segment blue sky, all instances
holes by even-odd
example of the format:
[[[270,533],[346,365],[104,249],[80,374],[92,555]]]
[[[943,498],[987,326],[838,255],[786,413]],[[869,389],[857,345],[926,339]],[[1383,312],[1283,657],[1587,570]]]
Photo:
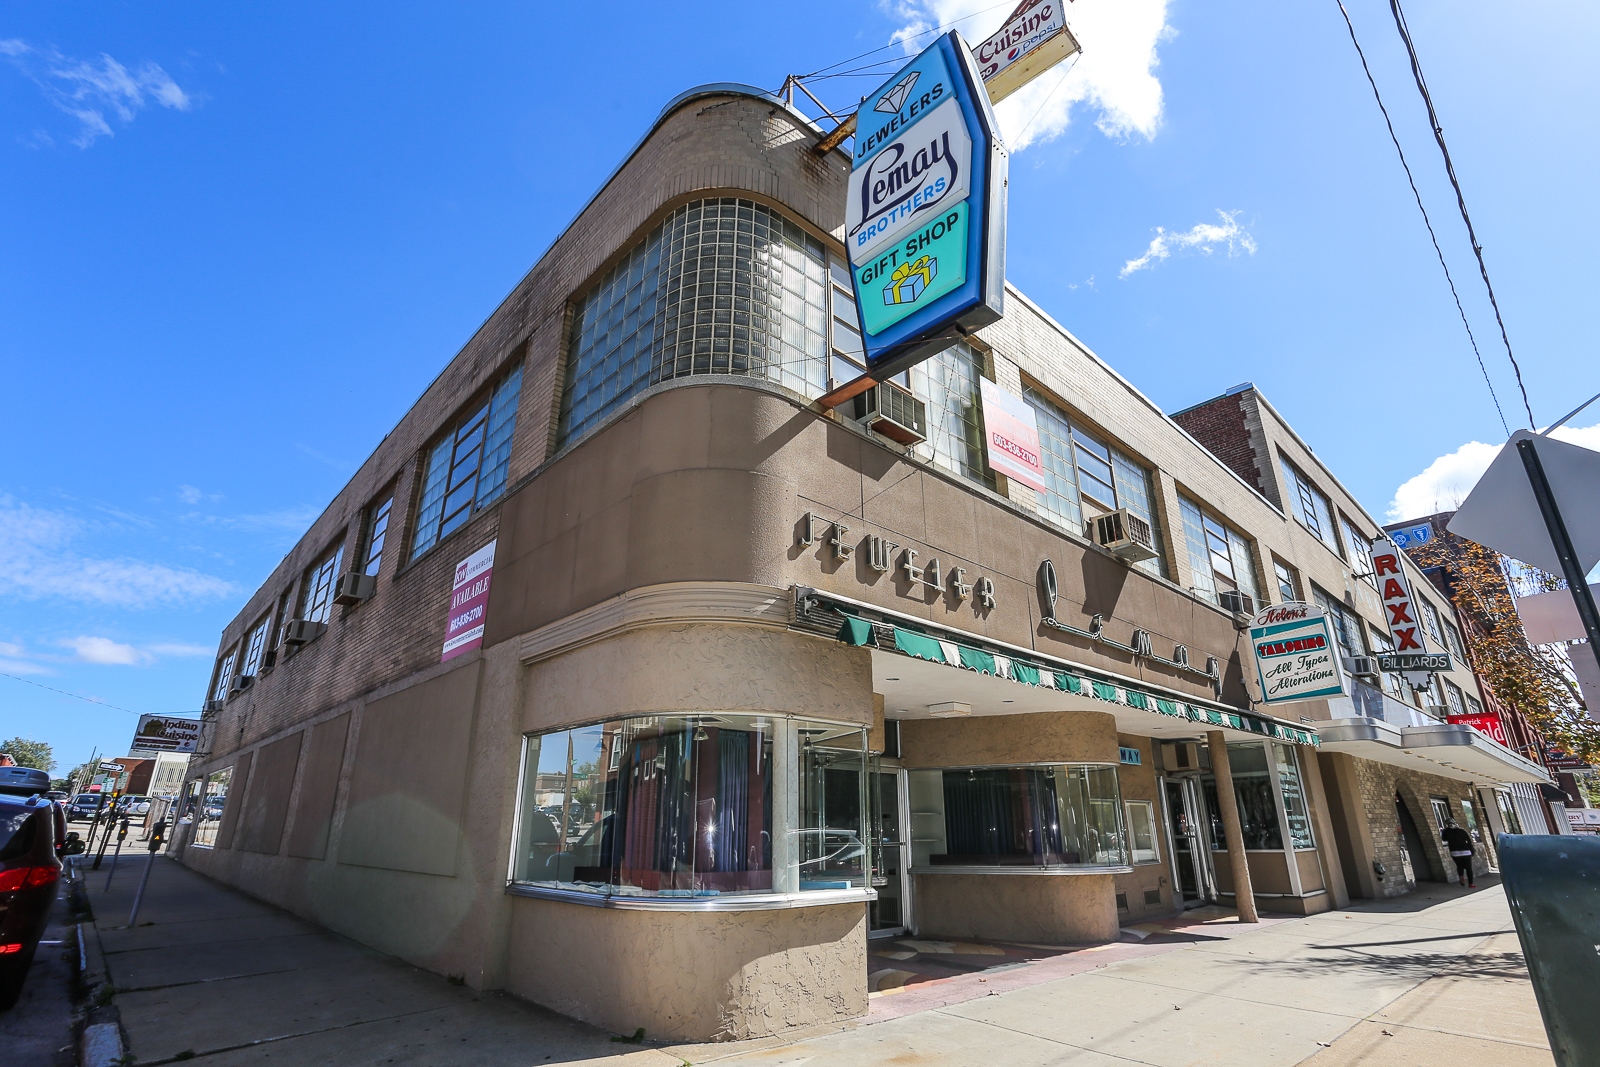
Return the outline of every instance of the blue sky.
[[[417,395],[583,204],[672,95],[694,84],[731,79],[769,87],[964,14],[972,37],[993,31],[1005,10],[984,0],[933,0],[919,5],[694,3],[534,4],[61,4],[12,0],[0,18],[0,673],[0,739],[18,733],[53,742],[63,765],[128,745],[136,713],[197,710],[219,630]],[[1086,50],[1071,72],[1047,75],[1001,110],[1012,143],[1010,274],[1015,282],[1169,412],[1253,379],[1377,516],[1408,482],[1401,510],[1432,500],[1482,468],[1472,448],[1505,438],[1335,4],[1073,0],[1067,14]],[[1410,2],[1407,12],[1540,423],[1600,389],[1589,312],[1600,270],[1595,266],[1599,9],[1587,3]],[[1522,405],[1385,2],[1346,0],[1438,229],[1508,420],[1516,427]],[[861,76],[815,82],[824,100],[843,107],[876,83]]]

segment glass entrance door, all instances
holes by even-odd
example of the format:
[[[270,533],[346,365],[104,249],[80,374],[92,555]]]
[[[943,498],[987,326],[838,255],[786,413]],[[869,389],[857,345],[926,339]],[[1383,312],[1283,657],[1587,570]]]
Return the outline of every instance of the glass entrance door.
[[[1167,816],[1169,841],[1174,871],[1174,884],[1183,906],[1192,907],[1204,904],[1215,897],[1209,844],[1203,832],[1204,814],[1198,780],[1192,777],[1163,779],[1163,792]]]
[[[909,842],[903,830],[901,771],[897,769],[881,769],[871,773],[872,824],[871,828],[872,884],[879,898],[869,905],[869,936],[902,934],[909,925]]]

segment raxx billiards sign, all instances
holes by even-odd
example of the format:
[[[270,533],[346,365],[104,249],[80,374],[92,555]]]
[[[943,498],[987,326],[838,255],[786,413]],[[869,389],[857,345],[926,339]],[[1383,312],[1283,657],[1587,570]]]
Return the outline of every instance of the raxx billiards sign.
[[[846,237],[870,376],[880,381],[954,343],[962,336],[1000,319],[1003,309],[1007,162],[988,96],[968,48],[956,32],[941,37],[865,99],[858,112],[847,209]]]

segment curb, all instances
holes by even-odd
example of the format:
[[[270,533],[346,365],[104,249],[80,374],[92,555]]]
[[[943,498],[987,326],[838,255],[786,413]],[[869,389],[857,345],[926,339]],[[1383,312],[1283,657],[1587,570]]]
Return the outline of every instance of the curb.
[[[85,1027],[80,1043],[79,1067],[112,1067],[123,1062],[124,1053],[119,1024],[113,1022],[93,1024]]]

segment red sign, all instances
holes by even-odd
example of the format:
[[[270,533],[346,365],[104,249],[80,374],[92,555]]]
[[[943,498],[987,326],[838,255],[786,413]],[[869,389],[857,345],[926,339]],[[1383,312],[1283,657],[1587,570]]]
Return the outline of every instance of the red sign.
[[[491,542],[458,564],[454,579],[441,662],[446,661],[482,646],[496,541]]]
[[[979,378],[985,426],[988,433],[988,458],[993,469],[1040,493],[1047,490],[1035,411],[1026,401],[984,378]]]
[[[1486,712],[1471,714],[1451,714],[1447,716],[1447,721],[1453,724],[1465,724],[1503,746],[1510,747],[1500,718],[1496,712]]]
[[[1396,653],[1415,652],[1426,652],[1423,634],[1400,560],[1400,551],[1386,539],[1382,539],[1373,546],[1372,556],[1375,580],[1379,583],[1379,591],[1384,603],[1386,620],[1394,638]]]

